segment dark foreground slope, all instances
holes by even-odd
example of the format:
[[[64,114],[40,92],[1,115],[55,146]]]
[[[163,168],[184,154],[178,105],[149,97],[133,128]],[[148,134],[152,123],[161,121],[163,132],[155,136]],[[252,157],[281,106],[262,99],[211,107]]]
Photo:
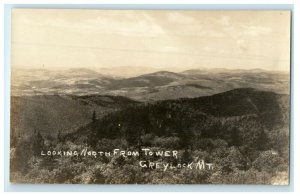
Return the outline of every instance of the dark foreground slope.
[[[11,96],[11,127],[12,139],[15,137],[25,138],[35,132],[39,132],[44,136],[57,136],[58,132],[71,132],[86,124],[92,121],[93,110],[96,114],[96,118],[100,118],[111,112],[119,110],[132,104],[138,103],[125,97],[115,96],[103,96],[99,95],[83,96],[55,95],[39,95],[37,96]]]
[[[289,170],[289,96],[247,88],[243,88],[205,97],[162,101],[151,103],[142,103],[133,105],[108,114],[81,127],[74,132],[60,136],[50,144],[38,133],[32,137],[30,143],[20,142],[11,152],[11,180],[15,182],[48,183],[134,184],[222,184],[288,184]],[[151,156],[125,157],[118,155],[114,156],[80,157],[40,156],[40,149],[59,151],[63,150],[80,151],[84,149],[96,151],[113,151],[113,149],[127,150],[139,150],[143,148],[150,148],[154,150],[178,150],[178,158],[170,157]],[[202,161],[214,164],[214,170],[181,168],[169,169],[165,171],[161,168],[140,168],[140,161],[176,165]],[[26,146],[26,151],[21,148]]]

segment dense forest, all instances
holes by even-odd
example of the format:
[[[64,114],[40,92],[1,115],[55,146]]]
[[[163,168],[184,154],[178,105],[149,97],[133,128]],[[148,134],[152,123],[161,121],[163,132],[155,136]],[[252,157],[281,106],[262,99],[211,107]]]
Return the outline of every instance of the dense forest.
[[[250,88],[240,88],[210,96],[150,102],[131,102],[111,111],[100,115],[101,108],[93,109],[89,108],[90,118],[89,122],[71,132],[66,132],[54,130],[55,134],[51,139],[37,129],[28,137],[17,138],[13,136],[11,144],[11,182],[49,183],[132,184],[236,184],[288,184],[289,164],[289,96]],[[141,151],[144,147],[155,151],[162,150],[175,150],[179,152],[179,157],[149,156],[101,156],[96,158],[85,156],[42,156],[40,151],[80,151],[86,149],[97,151],[112,151],[116,149]],[[166,170],[159,168],[141,167],[139,164],[141,160],[152,162],[168,163],[173,165],[186,164],[203,160],[214,165],[213,170],[201,169],[178,168]],[[80,97],[81,100],[86,99],[93,100],[93,96]],[[95,107],[104,104],[93,102]],[[76,118],[67,120],[70,122],[76,122]]]

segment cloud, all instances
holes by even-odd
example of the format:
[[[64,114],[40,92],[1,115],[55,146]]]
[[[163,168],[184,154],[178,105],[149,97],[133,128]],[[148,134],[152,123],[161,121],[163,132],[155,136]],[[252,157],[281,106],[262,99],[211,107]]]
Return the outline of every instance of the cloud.
[[[148,36],[163,35],[166,33],[163,29],[159,24],[152,20],[152,17],[145,13],[141,12],[124,11],[120,13],[116,12],[108,12],[107,16],[103,11],[88,17],[82,14],[77,20],[73,19],[72,17],[67,15],[65,16],[55,15],[55,12],[48,14],[52,17],[34,17],[36,14],[25,13],[17,15],[14,19],[19,24],[31,26],[37,26],[41,28],[45,27],[46,28],[57,30],[66,30],[80,33],[85,34],[97,33],[112,34],[118,34],[122,36]]]
[[[236,41],[237,49],[238,47],[238,52],[243,53],[247,52],[248,50],[247,44],[245,40],[239,39]]]
[[[270,27],[260,26],[254,26],[248,25],[250,26],[244,25],[239,26],[243,29],[243,33],[246,35],[253,36],[263,35],[267,35],[271,33],[272,33],[272,29]]]
[[[120,34],[126,36],[144,36],[161,35],[165,34],[165,32],[161,26],[154,22],[148,19],[150,18],[145,16],[141,15],[142,17],[141,18],[135,17],[134,19],[130,20],[126,19],[118,20],[113,18],[105,17],[99,17],[91,19],[89,19],[81,25],[85,26],[91,30],[98,31],[104,33],[109,33],[107,34],[113,33]]]
[[[168,46],[163,46],[165,47],[161,47],[160,46],[159,51],[164,52],[171,52],[169,53],[176,52],[182,52],[178,47]]]
[[[193,18],[183,13],[173,12],[171,12],[167,14],[167,18],[170,23],[183,24],[192,24],[196,23],[196,20]]]
[[[210,47],[207,46],[203,48],[203,51],[208,52],[212,52],[214,50]]]
[[[226,26],[230,25],[230,19],[232,19],[228,16],[223,16],[225,15],[221,16],[220,20],[219,18],[217,22],[217,23],[222,25]]]

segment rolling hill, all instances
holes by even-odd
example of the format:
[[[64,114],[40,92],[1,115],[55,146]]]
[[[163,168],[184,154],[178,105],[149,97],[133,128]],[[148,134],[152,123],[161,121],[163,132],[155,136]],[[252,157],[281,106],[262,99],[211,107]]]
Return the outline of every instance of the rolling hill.
[[[150,103],[146,103],[138,105],[134,105],[125,109],[111,113],[98,120],[80,128],[75,132],[65,137],[75,141],[81,138],[91,138],[87,141],[92,145],[102,138],[125,138],[134,145],[138,144],[139,136],[147,134],[151,134],[163,137],[177,136],[182,140],[196,138],[220,138],[226,140],[229,144],[233,142],[232,140],[242,140],[242,135],[246,144],[254,148],[262,134],[272,134],[273,131],[280,128],[288,129],[289,120],[289,96],[266,91],[262,91],[250,88],[241,88],[210,96],[195,98],[187,98],[175,100],[167,100]],[[288,130],[284,132],[288,134]]]
[[[91,122],[94,109],[98,119],[109,113],[129,106],[130,105],[139,103],[124,97],[106,96],[94,95],[96,96],[79,96],[57,95],[40,95],[38,96],[11,96],[11,126],[13,137],[25,137],[29,136],[36,131],[40,132],[42,135],[55,137],[60,131],[65,133],[74,131],[85,124]]]
[[[169,99],[187,98],[191,98],[203,96],[207,96],[227,91],[238,88],[252,88],[279,93],[289,94],[289,74],[284,72],[272,72],[258,69],[252,70],[238,70],[216,69],[194,70],[187,70],[180,73],[176,73],[168,71],[161,71],[128,78],[115,77],[98,73],[98,72],[86,69],[71,69],[60,72],[45,70],[28,70],[25,72],[19,71],[15,78],[13,75],[12,88],[12,95],[51,95],[55,94],[64,95],[103,95],[124,96],[135,100],[144,101],[153,101]]]
[[[256,184],[261,176],[280,177],[288,178],[289,160],[289,96],[268,91],[263,91],[251,88],[240,88],[209,96],[141,103],[137,103],[124,97],[102,96],[46,96],[24,97],[33,100],[21,101],[12,105],[16,107],[29,107],[35,110],[27,110],[27,114],[17,115],[29,122],[34,119],[34,123],[29,126],[46,126],[54,127],[61,123],[67,127],[73,127],[78,126],[75,131],[58,134],[53,131],[54,138],[49,139],[39,130],[33,133],[31,137],[25,138],[30,132],[26,133],[11,146],[11,164],[10,169],[13,173],[12,180],[16,180],[15,175],[29,177],[35,180],[43,178],[43,182],[76,183],[79,181],[69,181],[75,178],[84,176],[84,182],[93,183],[116,183],[107,176],[107,173],[119,174],[115,178],[119,180],[132,173],[141,179],[132,178],[131,184],[142,183],[147,183],[149,178],[165,175],[178,178],[186,175],[189,180],[192,174],[195,179],[201,179],[205,176],[206,182],[211,184],[217,175],[221,180],[241,176],[237,182],[242,182],[250,176],[244,173],[251,173],[250,183]],[[93,150],[87,152],[114,152],[113,148],[128,151],[141,151],[142,148],[149,148],[153,151],[177,150],[180,158],[142,155],[135,157],[118,155],[108,156],[104,155],[86,156],[41,156],[41,150],[48,149],[58,152],[62,150],[72,151]],[[165,172],[151,168],[143,168],[139,166],[141,161],[175,164],[195,162],[202,160],[214,164],[214,169],[208,171],[200,169],[192,171],[187,168],[172,170]],[[99,105],[99,111],[108,109],[109,111],[96,119],[91,119],[92,109]],[[92,180],[86,181],[87,172]],[[80,126],[77,119],[82,121]],[[68,110],[67,106],[73,108]]]

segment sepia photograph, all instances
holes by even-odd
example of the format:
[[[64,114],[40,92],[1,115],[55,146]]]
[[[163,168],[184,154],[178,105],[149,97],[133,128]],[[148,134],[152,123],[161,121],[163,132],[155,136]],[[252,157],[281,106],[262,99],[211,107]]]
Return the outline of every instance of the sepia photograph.
[[[121,10],[87,9],[42,9],[14,8],[11,12],[11,58],[9,179],[12,184],[213,184],[290,185],[290,120],[291,10]]]

